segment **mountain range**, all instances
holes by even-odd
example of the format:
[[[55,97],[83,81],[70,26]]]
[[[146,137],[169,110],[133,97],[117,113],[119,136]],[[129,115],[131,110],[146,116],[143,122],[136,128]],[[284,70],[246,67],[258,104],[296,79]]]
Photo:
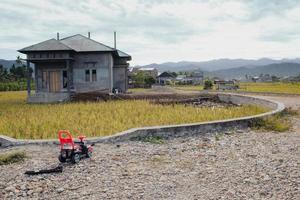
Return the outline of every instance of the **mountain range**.
[[[266,58],[256,60],[252,59],[220,59],[207,61],[197,62],[182,61],[178,62],[168,62],[160,64],[152,64],[141,66],[142,67],[150,67],[158,69],[159,72],[168,71],[173,71],[177,72],[182,71],[189,71],[200,70],[204,71],[204,75],[209,77],[215,76],[226,79],[234,79],[232,78],[240,79],[244,79],[246,74],[248,75],[257,76],[261,74],[267,74],[279,76],[294,76],[300,74],[300,58],[292,59],[282,59],[278,60]]]
[[[0,65],[4,66],[2,67],[9,69],[14,63],[16,66],[16,61],[14,60],[10,60],[0,59]]]
[[[247,75],[254,76],[258,76],[261,74],[267,74],[274,75],[279,77],[290,76],[295,76],[300,75],[300,64],[298,63],[293,63],[286,62],[282,63],[275,63],[267,65],[260,66],[242,67],[241,67],[226,69],[217,70],[209,72],[208,71],[204,72],[206,76],[212,77],[214,76],[219,77],[225,79],[245,79],[246,74]]]
[[[224,58],[226,59],[219,59],[206,61],[196,62],[185,61],[175,62],[167,62],[159,64],[154,63],[146,65],[140,66],[138,67],[153,67],[159,70],[160,71],[173,71],[177,72],[182,71],[190,71],[198,69],[200,69],[204,71],[213,71],[217,70],[234,68],[241,67],[248,67],[248,68],[266,65],[278,63],[300,63],[300,58],[292,59],[282,59],[278,60],[266,58],[256,59],[258,60],[250,59],[228,59]]]

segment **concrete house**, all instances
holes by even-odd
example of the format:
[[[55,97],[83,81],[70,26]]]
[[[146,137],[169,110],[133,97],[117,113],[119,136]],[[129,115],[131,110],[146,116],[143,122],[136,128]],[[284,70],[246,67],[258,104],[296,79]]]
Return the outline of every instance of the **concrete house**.
[[[160,74],[157,78],[157,83],[160,85],[166,85],[171,82],[175,80],[176,77],[172,74],[169,72],[164,72]]]
[[[192,73],[190,77],[187,77],[192,80],[192,84],[194,85],[198,85],[203,84],[204,77],[204,73],[201,71],[196,71],[192,72]]]
[[[57,33],[57,39],[52,39],[18,50],[27,55],[27,68],[32,62],[35,66],[34,69],[36,89],[34,95],[30,91],[30,79],[28,79],[28,102],[38,103],[57,102],[68,100],[71,93],[96,92],[111,93],[116,89],[120,92],[125,92],[127,88],[128,61],[131,61],[131,56],[115,48],[110,47],[91,39],[89,32],[88,37],[79,34],[60,39]]]

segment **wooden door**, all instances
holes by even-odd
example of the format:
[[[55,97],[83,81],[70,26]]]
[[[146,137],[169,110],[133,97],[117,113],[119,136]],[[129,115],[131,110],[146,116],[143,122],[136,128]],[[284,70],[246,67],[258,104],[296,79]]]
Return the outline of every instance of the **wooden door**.
[[[61,88],[61,72],[59,71],[49,71],[49,92],[60,92]]]

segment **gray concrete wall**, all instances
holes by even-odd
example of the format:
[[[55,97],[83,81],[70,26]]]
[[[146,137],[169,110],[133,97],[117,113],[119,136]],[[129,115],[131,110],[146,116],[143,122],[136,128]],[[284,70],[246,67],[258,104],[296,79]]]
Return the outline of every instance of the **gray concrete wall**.
[[[231,102],[237,104],[247,104],[258,105],[267,107],[271,109],[271,111],[257,115],[225,120],[221,120],[208,122],[185,124],[176,125],[160,126],[138,128],[130,129],[126,131],[121,132],[111,136],[94,138],[89,138],[87,141],[91,143],[105,143],[118,142],[140,138],[150,136],[159,136],[163,138],[186,137],[186,136],[197,135],[214,134],[219,132],[223,132],[228,130],[245,128],[254,120],[258,119],[283,111],[285,107],[282,103],[264,99],[251,97],[247,96],[228,94],[218,94],[220,99],[226,102]],[[34,144],[58,144],[58,140],[16,140],[5,137],[0,136],[0,140],[1,146],[12,146]]]
[[[278,107],[278,103],[276,102],[271,101],[254,97],[240,95],[232,94],[218,94],[219,99],[224,102],[232,103],[236,105],[246,105],[244,104],[251,105],[256,105],[266,107],[271,109],[274,110]]]
[[[113,86],[114,88],[121,89],[122,92],[126,92],[127,86],[126,88],[127,79],[126,74],[127,76],[127,68],[123,67],[114,67],[113,70],[113,79],[114,83]]]
[[[100,91],[105,90],[109,90],[111,84],[110,81],[110,76],[111,72],[110,68],[111,68],[113,64],[112,57],[111,53],[79,53],[74,56],[73,73],[73,86],[75,91],[78,92]],[[97,71],[97,81],[95,82],[86,82],[85,77],[85,70],[87,70],[88,69],[96,69]],[[90,63],[94,63],[94,65],[92,64]]]

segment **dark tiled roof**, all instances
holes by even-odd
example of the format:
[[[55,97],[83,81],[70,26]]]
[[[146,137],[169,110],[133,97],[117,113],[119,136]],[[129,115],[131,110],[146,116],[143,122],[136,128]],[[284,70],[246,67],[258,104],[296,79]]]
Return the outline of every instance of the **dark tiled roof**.
[[[19,52],[26,53],[24,52],[37,51],[47,51],[51,50],[55,51],[62,50],[72,50],[72,49],[59,41],[55,39],[51,39],[34,45],[29,46],[19,50]]]
[[[19,52],[24,53],[34,51],[63,51],[67,50],[79,52],[106,52],[104,51],[111,52],[116,52],[119,57],[123,57],[131,59],[131,56],[117,49],[117,50],[84,36],[80,34],[79,34],[64,38],[60,40],[52,39],[21,49]]]
[[[176,77],[172,74],[168,72],[165,72],[161,73],[158,77],[172,78],[174,78]]]
[[[128,54],[126,54],[126,53],[119,50],[117,50],[118,56],[121,57],[129,57],[131,60],[131,56]]]
[[[107,46],[91,39],[79,34],[72,36],[60,40],[60,42],[68,46],[78,52],[82,52],[99,51],[114,51],[114,49]]]

